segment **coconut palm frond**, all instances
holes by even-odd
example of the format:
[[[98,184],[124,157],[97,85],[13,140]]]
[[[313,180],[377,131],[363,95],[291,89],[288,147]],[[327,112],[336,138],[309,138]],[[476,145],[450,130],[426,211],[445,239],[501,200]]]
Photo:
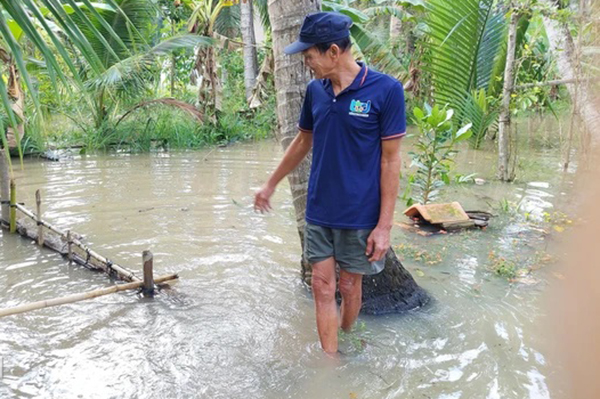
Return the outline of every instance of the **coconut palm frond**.
[[[475,148],[479,148],[489,128],[497,124],[498,111],[490,109],[485,89],[479,89],[468,94],[461,107],[464,119],[472,124],[471,130],[472,134],[469,139],[472,147]]]
[[[384,15],[392,16],[400,20],[404,20],[413,16],[411,14],[398,7],[392,6],[387,6],[378,6],[370,7],[364,10],[364,14],[371,18]]]
[[[150,53],[158,55],[169,55],[172,51],[185,48],[190,49],[197,47],[204,47],[214,45],[214,39],[208,37],[191,34],[183,34],[185,35],[174,36],[159,43],[150,50]]]
[[[253,0],[253,3],[256,8],[258,12],[262,25],[266,32],[270,32],[271,29],[271,25],[268,12],[268,0]]]
[[[448,104],[458,110],[470,91],[480,85],[485,89],[491,79],[494,61],[501,47],[501,43],[505,30],[503,26],[505,19],[498,15],[500,11],[493,6],[494,0],[466,0],[458,2],[449,2],[445,0],[430,0],[427,4],[428,9],[427,20],[427,31],[425,45],[429,50],[428,59],[424,67],[432,76],[434,99],[438,104]]]
[[[506,14],[506,10],[502,7],[495,10],[488,18],[485,25],[483,35],[477,56],[476,71],[476,77],[475,88],[488,90],[492,80],[496,73],[495,68],[496,62],[503,47],[505,48],[507,31]]]
[[[407,76],[408,72],[404,66],[394,54],[391,46],[378,38],[375,34],[365,27],[364,23],[368,22],[370,17],[367,13],[352,7],[346,4],[340,4],[330,1],[323,1],[322,5],[323,11],[336,11],[344,14],[350,17],[354,22],[350,30],[353,41],[355,45],[355,51],[363,55],[367,62],[383,72],[387,73],[401,80]]]
[[[225,36],[233,37],[237,37],[240,33],[240,24],[241,12],[239,4],[227,7],[223,7],[216,17],[213,30]]]
[[[403,81],[408,75],[408,71],[400,61],[394,54],[389,44],[382,41],[370,32],[362,24],[354,24],[351,28],[351,34],[354,42],[360,50],[369,64],[401,81]]]

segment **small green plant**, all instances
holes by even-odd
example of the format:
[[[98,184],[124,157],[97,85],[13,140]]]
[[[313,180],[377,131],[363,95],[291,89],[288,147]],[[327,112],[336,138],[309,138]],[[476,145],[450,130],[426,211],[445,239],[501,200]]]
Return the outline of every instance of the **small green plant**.
[[[369,339],[369,335],[364,321],[358,321],[349,333],[339,329],[338,335],[338,339],[339,343],[347,347],[347,351],[355,353],[359,353],[363,352],[366,347],[367,343]]]
[[[488,131],[496,122],[498,115],[498,111],[493,97],[488,97],[484,88],[474,91],[468,95],[464,102],[462,112],[464,113],[464,117],[473,124],[472,131],[473,132],[469,140],[472,147],[477,149],[480,148],[482,142]]]
[[[470,184],[475,183],[475,177],[478,173],[472,173],[467,175],[459,174],[454,175],[454,183],[459,184]]]
[[[455,129],[452,119],[454,113],[452,109],[441,108],[437,105],[432,108],[426,104],[423,110],[416,106],[413,112],[415,122],[419,129],[418,137],[415,147],[419,152],[409,152],[412,159],[411,166],[417,166],[417,171],[408,179],[415,197],[410,196],[410,192],[405,192],[408,206],[415,202],[426,204],[435,199],[439,194],[441,188],[450,183],[449,172],[453,157],[457,151],[453,149],[455,143],[469,138],[471,134],[471,123],[467,124],[459,129]]]
[[[517,266],[515,262],[507,259],[503,257],[499,256],[493,251],[491,251],[488,256],[490,263],[489,269],[497,275],[509,279],[514,279],[517,275]]]

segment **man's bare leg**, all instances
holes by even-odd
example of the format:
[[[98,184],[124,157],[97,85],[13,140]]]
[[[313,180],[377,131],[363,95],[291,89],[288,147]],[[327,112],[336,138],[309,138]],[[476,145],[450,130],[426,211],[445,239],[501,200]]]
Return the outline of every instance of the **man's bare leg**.
[[[348,272],[340,269],[339,288],[342,297],[341,314],[341,327],[344,331],[349,332],[357,318],[361,308],[362,302],[362,275]]]
[[[335,298],[336,286],[335,259],[332,257],[312,265],[312,289],[315,302],[316,316],[318,333],[323,350],[331,355],[338,352],[338,337],[337,333],[339,320]]]

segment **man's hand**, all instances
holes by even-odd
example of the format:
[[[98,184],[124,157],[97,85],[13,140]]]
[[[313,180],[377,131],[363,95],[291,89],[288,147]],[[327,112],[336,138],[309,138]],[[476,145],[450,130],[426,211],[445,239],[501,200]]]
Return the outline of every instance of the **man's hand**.
[[[262,213],[269,212],[272,208],[270,202],[270,198],[273,194],[276,188],[266,184],[255,194],[254,209],[255,211],[259,211]]]
[[[367,239],[366,256],[369,257],[369,262],[374,262],[383,259],[389,248],[390,244],[390,229],[382,227],[376,227],[371,233]]]
[[[299,132],[287,149],[281,161],[267,182],[255,195],[254,210],[262,213],[269,212],[272,208],[270,202],[270,198],[273,194],[277,185],[280,181],[300,164],[312,148],[312,133],[307,133]]]

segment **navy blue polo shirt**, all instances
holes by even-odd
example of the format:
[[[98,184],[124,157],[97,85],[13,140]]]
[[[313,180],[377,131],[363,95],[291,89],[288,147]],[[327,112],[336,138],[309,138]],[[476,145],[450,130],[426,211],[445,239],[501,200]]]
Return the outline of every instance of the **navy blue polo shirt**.
[[[351,85],[335,96],[330,79],[313,80],[308,85],[299,121],[299,128],[303,133],[313,133],[313,157],[308,189],[306,220],[311,224],[340,229],[370,229],[377,225],[380,213],[380,187],[382,140],[398,139],[406,134],[406,119],[403,86],[398,80],[359,64],[363,67]]]

